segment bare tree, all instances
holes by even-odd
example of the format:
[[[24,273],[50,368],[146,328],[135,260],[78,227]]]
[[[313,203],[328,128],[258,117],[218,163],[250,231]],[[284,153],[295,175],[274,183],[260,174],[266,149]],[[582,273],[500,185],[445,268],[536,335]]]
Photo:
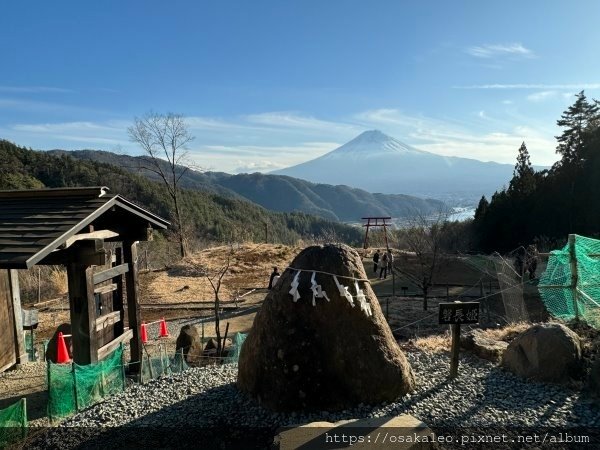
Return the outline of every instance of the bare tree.
[[[418,215],[409,220],[406,226],[396,231],[399,248],[409,251],[400,254],[403,256],[395,268],[423,291],[423,309],[428,310],[428,298],[429,290],[434,281],[434,277],[439,269],[441,258],[442,241],[443,237],[442,228],[447,216],[444,212],[431,217]]]
[[[231,253],[227,258],[225,265],[211,274],[210,272],[206,271],[205,275],[209,282],[214,293],[214,304],[215,324],[215,328],[217,344],[217,356],[220,356],[222,351],[221,335],[220,330],[220,299],[219,294],[223,278],[228,272],[231,260]]]
[[[180,257],[185,257],[187,252],[180,200],[180,195],[179,183],[188,168],[183,165],[186,161],[187,156],[186,147],[194,138],[190,133],[183,116],[171,113],[165,114],[159,114],[151,112],[141,118],[135,117],[134,125],[127,129],[131,140],[139,144],[148,156],[141,168],[157,174],[164,183],[173,203],[177,237],[180,248]]]

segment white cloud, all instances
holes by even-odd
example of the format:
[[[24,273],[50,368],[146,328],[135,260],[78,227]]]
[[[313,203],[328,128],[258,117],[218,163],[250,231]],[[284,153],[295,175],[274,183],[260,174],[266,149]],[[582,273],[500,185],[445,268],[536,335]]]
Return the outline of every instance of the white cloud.
[[[244,163],[241,159],[236,162],[241,165],[237,167],[234,170],[235,173],[245,173],[262,172],[266,172],[274,170],[285,167],[285,165],[267,160],[253,161],[249,163]]]
[[[122,131],[122,127],[125,126],[126,122],[111,122],[104,124],[85,121],[79,122],[48,123],[42,124],[17,124],[12,126],[13,130],[35,133],[53,133],[69,131],[82,132],[107,132]]]
[[[453,86],[454,89],[500,89],[498,90],[507,89],[528,89],[532,90],[536,89],[555,90],[577,90],[600,89],[600,83],[563,84],[538,84],[518,83],[516,84],[489,84],[477,85]]]
[[[488,110],[476,111],[463,121],[452,118],[437,118],[407,113],[391,107],[364,111],[338,120],[327,120],[297,113],[268,112],[228,118],[194,117],[187,118],[195,138],[189,150],[190,156],[198,166],[213,170],[233,172],[266,171],[297,164],[323,155],[368,129],[379,129],[418,148],[447,156],[457,156],[509,163],[514,163],[516,152],[521,142],[525,139],[535,164],[549,165],[556,161],[554,135],[556,130],[539,127],[531,117],[514,115],[501,117],[496,114],[490,116]],[[128,139],[127,129],[131,121],[113,120],[114,121],[15,124],[2,130],[3,137],[34,148],[62,148],[66,149],[95,148],[111,150],[116,148],[131,154],[140,154],[141,150]]]
[[[357,131],[354,126],[344,123],[327,121],[308,116],[304,116],[294,112],[269,112],[244,116],[247,122],[273,127],[290,128],[296,128],[322,131],[326,130],[330,132],[335,131]]]
[[[5,109],[13,111],[22,111],[40,113],[61,113],[84,114],[103,112],[103,111],[93,109],[85,107],[76,106],[60,103],[38,101],[4,97],[6,98],[0,98],[0,109]]]
[[[502,104],[506,105],[510,105],[514,103],[513,102],[512,100],[502,100]]]
[[[540,102],[553,98],[557,96],[557,91],[541,91],[529,95],[525,98],[530,101],[535,102]]]
[[[532,50],[526,48],[520,43],[513,43],[509,44],[489,44],[478,46],[473,46],[464,50],[472,56],[479,58],[488,58],[512,56],[526,57],[530,58],[535,56]]]
[[[62,88],[45,86],[10,86],[2,85],[0,88],[0,92],[13,93],[19,94],[36,93],[55,93],[59,94],[64,93],[74,93],[75,91],[71,89]]]
[[[556,144],[552,135],[538,130],[521,119],[503,121],[487,118],[486,122],[464,123],[421,116],[412,117],[393,109],[381,109],[361,113],[356,116],[357,120],[361,120],[368,126],[382,129],[387,133],[421,149],[446,156],[456,156],[512,164],[515,160],[517,151],[522,141],[526,142],[534,163],[540,165],[550,165],[556,160],[555,149]]]
[[[204,167],[210,165],[209,170],[222,170],[231,172],[268,171],[301,163],[320,156],[340,146],[339,142],[306,142],[295,145],[206,145],[192,148],[189,153],[191,158],[198,164]]]

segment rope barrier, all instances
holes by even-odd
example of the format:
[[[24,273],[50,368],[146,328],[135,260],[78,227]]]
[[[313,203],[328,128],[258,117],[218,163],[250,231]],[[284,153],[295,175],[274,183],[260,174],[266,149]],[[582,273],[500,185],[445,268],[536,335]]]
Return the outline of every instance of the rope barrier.
[[[360,281],[370,283],[370,279],[365,279],[348,276],[344,276],[328,272],[310,269],[301,269],[290,267],[286,267],[284,271],[288,269],[296,271],[303,272],[313,273],[313,272],[327,275],[334,276],[340,278],[348,279],[356,281]]]
[[[429,318],[438,314],[439,313],[433,313],[423,318],[408,324],[401,327],[396,328],[391,331],[394,332],[401,329],[406,328],[410,326],[425,320]]]

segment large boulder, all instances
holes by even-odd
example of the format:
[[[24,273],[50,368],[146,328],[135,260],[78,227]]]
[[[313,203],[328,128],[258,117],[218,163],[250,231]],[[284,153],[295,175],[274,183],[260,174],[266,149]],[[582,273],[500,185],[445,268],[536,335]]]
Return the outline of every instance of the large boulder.
[[[502,365],[509,370],[517,375],[542,381],[562,383],[566,382],[577,375],[582,362],[581,343],[578,335],[562,324],[554,323],[535,325],[519,335],[510,343],[503,356]]]
[[[507,342],[496,340],[486,337],[483,331],[479,329],[475,329],[460,337],[461,348],[462,347],[470,351],[480,358],[489,360],[493,362],[500,362],[503,354],[508,346]]]
[[[184,325],[181,329],[176,341],[176,352],[183,351],[185,362],[191,365],[200,365],[203,350],[200,335],[196,326],[192,325]]]
[[[415,381],[410,365],[396,342],[382,313],[379,303],[368,282],[360,257],[356,251],[344,244],[306,247],[292,262],[291,267],[300,270],[297,291],[300,297],[296,302],[290,294],[297,272],[289,268],[284,271],[279,281],[268,294],[241,349],[238,373],[238,387],[258,400],[264,406],[279,411],[308,410],[336,410],[364,403],[377,403],[393,400],[414,389]],[[313,291],[319,294],[319,288],[311,284],[312,270],[329,273],[315,273],[315,280],[329,298],[313,298]],[[344,294],[343,287],[339,288],[333,276],[328,274],[336,274],[340,285],[349,287],[352,296]],[[364,298],[357,296],[355,281],[364,293]]]

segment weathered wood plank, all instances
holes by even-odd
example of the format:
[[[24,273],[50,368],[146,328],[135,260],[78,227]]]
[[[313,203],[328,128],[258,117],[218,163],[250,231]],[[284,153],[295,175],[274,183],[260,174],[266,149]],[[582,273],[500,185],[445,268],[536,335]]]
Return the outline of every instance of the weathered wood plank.
[[[112,325],[120,321],[121,321],[121,311],[114,311],[107,314],[101,316],[96,319],[96,327],[97,331],[100,331],[107,327]]]
[[[14,328],[14,317],[12,307],[11,290],[8,270],[0,270],[0,324],[2,324],[0,331],[0,367],[3,371],[12,366],[16,363],[15,341]]]
[[[133,330],[129,329],[122,334],[118,337],[109,343],[100,348],[97,353],[97,359],[100,360],[104,358],[117,348],[120,344],[125,342],[128,340],[132,339],[133,335]]]
[[[35,239],[29,238],[22,239],[14,238],[6,239],[0,238],[0,245],[7,248],[9,250],[13,248],[17,248],[22,247],[25,245],[33,247],[44,247],[51,243],[56,238],[39,238]]]
[[[106,294],[115,291],[117,288],[117,284],[113,283],[108,285],[99,287],[94,289],[94,294],[99,295]]]
[[[101,272],[94,274],[93,280],[95,285],[116,277],[122,275],[126,273],[130,270],[130,266],[127,264],[122,264]]]
[[[78,187],[54,189],[44,189],[25,191],[0,191],[0,198],[6,198],[10,199],[19,198],[31,198],[33,195],[36,198],[69,197],[83,197],[93,199],[98,198],[106,194],[110,190],[104,186],[94,186],[92,187]]]
[[[128,325],[133,334],[130,347],[131,362],[142,361],[142,348],[140,335],[141,313],[139,303],[138,268],[138,263],[137,242],[123,242],[123,254],[124,262],[130,267],[126,275],[127,304],[128,318]],[[139,364],[133,364],[131,367],[133,371],[139,370]]]
[[[76,263],[70,263],[67,266],[72,334],[73,356],[74,362],[78,364],[89,364],[97,361],[97,346],[96,325],[93,275],[91,267],[87,267]]]
[[[121,313],[120,317],[124,318],[125,316],[123,288],[123,276],[119,276],[114,278],[117,288],[113,293],[113,310]],[[123,265],[123,253],[121,247],[117,247],[115,250],[115,266]],[[121,322],[116,323],[113,330],[114,332],[114,337],[118,337],[120,335],[124,332],[124,320],[119,321]]]
[[[20,296],[20,291],[18,277],[18,272],[15,270],[8,270],[12,302],[14,322],[15,350],[17,363],[24,363],[28,361],[28,356],[26,353],[24,338],[23,327],[22,310]]]
[[[103,240],[118,237],[118,233],[116,233],[110,230],[101,230],[93,232],[77,234],[71,237],[66,240],[62,247],[67,248],[74,244],[76,242],[80,240],[95,239],[101,239]]]

